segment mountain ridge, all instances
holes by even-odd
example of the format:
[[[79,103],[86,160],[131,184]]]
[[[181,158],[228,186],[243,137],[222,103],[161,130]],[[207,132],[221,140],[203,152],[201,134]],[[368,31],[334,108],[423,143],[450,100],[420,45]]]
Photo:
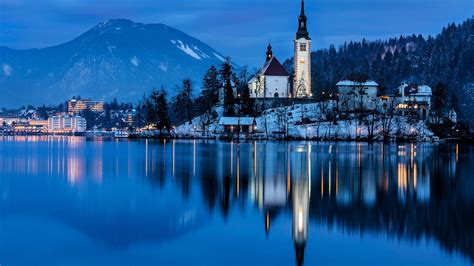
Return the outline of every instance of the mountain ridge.
[[[111,19],[100,23],[68,42],[48,47],[19,50],[2,46],[0,58],[0,91],[9,98],[0,101],[0,106],[12,106],[26,104],[56,104],[70,97],[78,95],[103,100],[109,100],[116,97],[123,101],[138,101],[143,94],[149,92],[152,88],[164,85],[170,95],[174,95],[176,86],[185,78],[191,78],[195,84],[195,92],[197,92],[202,77],[209,66],[221,64],[224,59],[223,55],[205,43],[181,31],[161,23],[151,24],[138,23],[125,19]]]

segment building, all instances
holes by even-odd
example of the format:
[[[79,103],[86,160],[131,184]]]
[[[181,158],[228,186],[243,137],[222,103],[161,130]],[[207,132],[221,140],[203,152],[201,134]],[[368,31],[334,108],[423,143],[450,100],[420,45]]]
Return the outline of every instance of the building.
[[[418,118],[423,120],[428,119],[431,107],[432,89],[428,86],[424,85],[404,84],[397,89],[396,102],[397,100],[396,109],[397,114],[404,116],[418,117]]]
[[[47,131],[48,125],[48,121],[46,120],[21,120],[13,126],[13,130],[18,133],[23,134],[31,134],[46,133]]]
[[[94,101],[90,99],[76,99],[74,98],[70,100],[69,99],[67,109],[69,114],[73,115],[74,114],[78,114],[82,112],[83,111],[88,110],[94,112],[103,112],[104,110],[104,103],[101,101]]]
[[[451,110],[448,114],[448,118],[452,123],[456,124],[458,122],[457,113],[455,110],[456,109],[451,109]]]
[[[11,117],[5,116],[7,117],[0,117],[0,125],[3,126],[3,125],[7,126],[11,126],[20,122],[20,119],[17,117]]]
[[[311,89],[311,39],[308,32],[307,27],[307,18],[305,14],[304,1],[305,0],[301,0],[301,12],[298,21],[298,29],[294,43],[294,72],[295,70],[293,85],[293,96],[296,98],[306,98],[312,96]]]
[[[378,92],[378,85],[375,81],[371,80],[367,80],[364,82],[349,80],[343,80],[337,83],[337,87],[339,96],[339,109],[346,112],[349,111],[371,111],[376,110],[378,102],[379,101],[377,96]]]
[[[222,117],[219,121],[219,125],[224,127],[224,133],[245,134],[252,134],[256,129],[256,122],[255,118],[251,117]]]
[[[86,119],[82,117],[77,115],[58,115],[48,118],[48,131],[51,133],[84,133],[87,128],[87,124]]]
[[[34,127],[42,129],[47,129],[48,127],[48,120],[28,120],[28,124],[32,127]]]
[[[130,127],[134,125],[135,121],[136,114],[136,110],[134,109],[129,109],[125,111],[125,113],[124,122]]]
[[[271,44],[267,48],[266,57],[266,61],[264,65],[258,73],[249,81],[248,85],[250,93],[250,98],[286,98],[290,97],[289,84],[289,78],[290,76],[286,69],[283,67],[279,61],[273,54]]]

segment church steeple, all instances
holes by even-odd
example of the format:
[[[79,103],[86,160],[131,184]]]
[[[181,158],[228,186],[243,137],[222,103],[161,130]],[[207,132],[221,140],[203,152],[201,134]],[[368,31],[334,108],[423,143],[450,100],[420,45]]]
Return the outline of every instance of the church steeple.
[[[298,19],[299,24],[298,27],[298,31],[296,35],[296,39],[299,39],[304,38],[310,40],[309,34],[307,28],[307,18],[305,14],[305,11],[304,0],[302,0],[301,3],[301,11],[300,15]]]
[[[267,48],[266,57],[266,61],[267,61],[271,60],[273,56],[272,47],[270,43],[269,44]]]

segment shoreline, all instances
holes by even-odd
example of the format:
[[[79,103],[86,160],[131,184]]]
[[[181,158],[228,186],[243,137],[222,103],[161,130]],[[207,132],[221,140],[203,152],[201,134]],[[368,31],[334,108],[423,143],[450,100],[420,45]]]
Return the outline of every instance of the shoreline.
[[[48,136],[57,137],[73,137],[98,138],[132,140],[198,140],[231,141],[239,142],[242,141],[267,141],[290,142],[304,141],[321,142],[346,142],[369,143],[441,143],[445,142],[450,143],[454,142],[459,143],[474,144],[474,138],[439,138],[435,136],[431,137],[427,137],[423,140],[404,136],[398,137],[394,137],[389,140],[384,140],[380,138],[369,139],[365,137],[355,138],[341,138],[295,137],[277,138],[279,137],[250,137],[246,136],[244,137],[240,136],[239,138],[230,136],[211,136],[207,137],[185,136],[147,136],[131,135],[127,137],[116,137],[112,135],[92,135],[90,136],[86,134],[0,134],[0,138],[7,137],[44,137]]]

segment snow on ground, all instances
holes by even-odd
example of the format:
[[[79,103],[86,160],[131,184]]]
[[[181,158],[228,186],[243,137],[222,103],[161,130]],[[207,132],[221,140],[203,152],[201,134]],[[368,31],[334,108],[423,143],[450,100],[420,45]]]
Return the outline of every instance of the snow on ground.
[[[209,56],[200,50],[197,46],[193,46],[191,48],[189,45],[185,44],[180,40],[171,40],[171,41],[177,48],[181,50],[185,53],[194,58],[198,60],[203,60],[201,59],[209,58]]]
[[[213,53],[215,57],[224,62],[226,61],[225,58],[224,58],[220,55],[214,52],[215,53]]]
[[[168,65],[162,62],[162,63],[159,64],[159,68],[163,71],[166,72],[168,71]]]
[[[256,130],[257,132],[249,136],[241,135],[242,138],[265,139],[281,139],[285,137],[283,132],[288,127],[287,136],[291,138],[300,139],[352,140],[367,139],[372,123],[361,123],[355,115],[347,120],[339,121],[335,124],[331,122],[326,121],[326,116],[321,111],[322,109],[331,108],[332,103],[312,103],[279,108],[274,108],[266,110],[261,116],[256,118],[257,125]],[[390,137],[394,139],[398,137],[414,139],[421,141],[428,141],[434,136],[423,121],[415,123],[410,123],[407,118],[397,116],[392,119],[390,130]],[[191,123],[186,123],[173,129],[175,136],[182,138],[217,138],[226,136],[223,127],[219,125],[219,118],[215,118],[210,126],[205,131],[201,125],[201,121],[203,117],[196,117]],[[383,136],[383,124],[380,117],[376,117],[373,128],[374,140],[382,140]],[[223,109],[220,107],[216,109],[218,117],[222,117]],[[372,121],[371,115],[368,120]]]

